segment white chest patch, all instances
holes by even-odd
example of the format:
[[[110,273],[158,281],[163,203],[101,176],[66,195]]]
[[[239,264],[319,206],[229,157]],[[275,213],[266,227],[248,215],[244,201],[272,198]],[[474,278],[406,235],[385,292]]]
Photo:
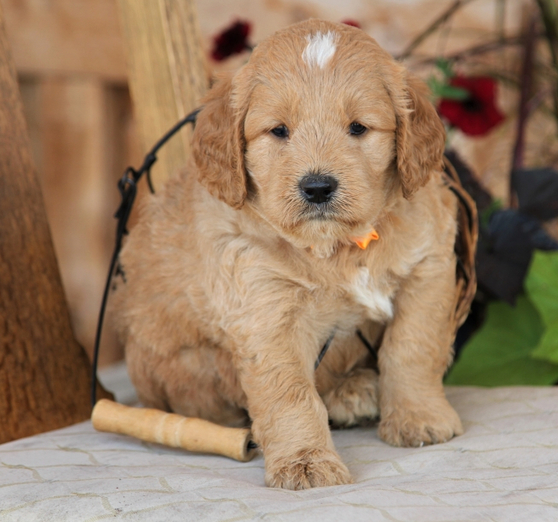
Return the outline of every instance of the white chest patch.
[[[356,277],[351,286],[351,292],[358,303],[364,306],[368,309],[370,319],[379,320],[385,320],[393,318],[393,304],[390,296],[381,292],[374,284],[366,267],[360,267]]]
[[[323,69],[335,53],[336,48],[335,43],[336,35],[334,32],[328,31],[326,34],[319,32],[313,35],[308,35],[307,38],[308,44],[302,54],[303,61],[309,66],[317,66]]]

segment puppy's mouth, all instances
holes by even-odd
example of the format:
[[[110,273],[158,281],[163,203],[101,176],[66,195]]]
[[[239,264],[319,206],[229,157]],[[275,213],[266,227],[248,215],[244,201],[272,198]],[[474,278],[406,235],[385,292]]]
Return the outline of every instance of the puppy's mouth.
[[[329,221],[336,220],[338,216],[337,212],[333,203],[329,203],[316,204],[307,204],[302,210],[300,214],[301,220],[312,221]]]

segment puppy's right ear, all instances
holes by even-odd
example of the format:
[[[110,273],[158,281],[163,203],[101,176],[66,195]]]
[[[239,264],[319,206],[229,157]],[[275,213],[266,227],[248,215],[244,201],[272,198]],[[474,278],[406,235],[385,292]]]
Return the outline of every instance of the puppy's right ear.
[[[198,169],[198,180],[214,196],[236,209],[241,208],[247,195],[246,174],[244,160],[243,116],[240,111],[234,108],[232,98],[232,79],[222,79],[215,84],[202,102],[203,106],[197,117],[193,140],[193,156]]]

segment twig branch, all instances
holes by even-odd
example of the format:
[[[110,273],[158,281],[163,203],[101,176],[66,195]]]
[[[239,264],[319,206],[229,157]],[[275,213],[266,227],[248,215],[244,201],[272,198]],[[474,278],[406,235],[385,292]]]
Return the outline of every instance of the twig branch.
[[[534,14],[530,18],[525,35],[524,54],[521,81],[519,112],[517,128],[517,134],[513,152],[512,167],[512,171],[523,168],[524,157],[526,125],[530,110],[529,101],[531,94],[533,79],[533,63],[536,38],[536,27],[538,19],[538,15]],[[510,200],[510,206],[513,208],[517,206],[517,199],[511,183],[512,176],[510,176],[509,194]]]
[[[554,2],[556,0],[536,0],[541,13],[541,17],[545,26],[546,35],[551,52],[552,62],[555,70],[558,72],[558,8]],[[556,84],[553,93],[555,118],[558,126],[558,84]]]
[[[402,60],[410,56],[414,49],[415,49],[427,38],[438,29],[438,27],[444,23],[456,13],[459,9],[474,0],[455,0],[452,5],[436,19],[421,33],[414,39],[400,55],[396,56],[396,59]]]
[[[449,61],[460,61],[480,54],[484,54],[505,47],[517,45],[522,45],[524,42],[524,36],[511,36],[503,39],[500,39],[488,42],[465,49],[445,56],[444,58]],[[430,58],[423,59],[413,64],[418,66],[434,64],[439,58],[437,57],[428,57]],[[545,36],[544,33],[538,33],[534,36],[537,39]]]

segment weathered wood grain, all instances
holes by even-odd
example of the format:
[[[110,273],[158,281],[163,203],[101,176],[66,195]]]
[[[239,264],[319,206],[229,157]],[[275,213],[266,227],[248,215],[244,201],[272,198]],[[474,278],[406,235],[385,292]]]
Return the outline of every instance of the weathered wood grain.
[[[208,79],[194,0],[119,0],[119,4],[127,56],[130,87],[143,150],[147,152],[158,139],[181,118],[197,106],[208,85]],[[153,170],[153,180],[156,188],[175,171],[186,163],[190,154],[190,131],[186,129],[169,141],[159,155],[159,160]]]
[[[89,395],[90,367],[86,354],[74,338],[38,181],[35,172],[16,80],[16,75],[5,32],[3,12],[0,6],[0,296],[0,420],[0,443],[68,425],[88,418],[90,412]]]
[[[124,84],[126,80],[126,66],[121,33],[115,0],[56,0],[40,1],[18,0],[0,0],[0,4],[4,9],[8,39],[11,45],[18,72],[25,75],[80,74],[92,75],[110,81]]]

